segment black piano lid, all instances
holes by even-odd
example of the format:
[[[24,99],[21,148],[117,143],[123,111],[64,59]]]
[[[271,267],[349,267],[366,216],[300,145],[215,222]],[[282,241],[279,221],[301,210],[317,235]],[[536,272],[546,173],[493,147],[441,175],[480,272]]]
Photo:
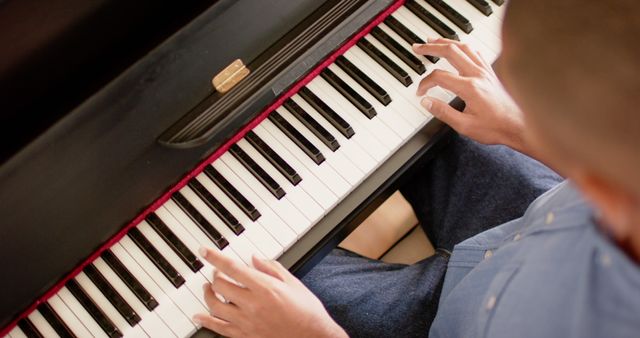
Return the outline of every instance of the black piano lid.
[[[1,229],[0,261],[5,277],[0,280],[0,328],[4,327],[24,309],[42,295],[176,182],[210,154],[279,94],[390,4],[391,0],[382,1],[332,0],[323,3],[312,0],[293,1],[279,0],[266,1],[220,0],[68,114],[0,167],[0,203]],[[179,150],[159,146],[156,141],[159,135],[211,92],[210,78],[235,58],[254,59],[320,6],[333,6],[340,2],[351,2],[363,5],[346,20],[341,20],[339,27],[301,57],[302,61],[294,62],[276,78],[277,90],[265,88],[237,109],[232,119],[222,131],[201,147]]]

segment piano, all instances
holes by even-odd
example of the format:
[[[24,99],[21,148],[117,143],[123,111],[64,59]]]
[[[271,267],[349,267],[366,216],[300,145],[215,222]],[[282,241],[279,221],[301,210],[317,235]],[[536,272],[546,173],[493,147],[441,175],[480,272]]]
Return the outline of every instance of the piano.
[[[4,276],[0,282],[0,337],[181,337],[214,335],[191,322],[192,314],[206,311],[200,286],[211,278],[212,268],[197,256],[199,246],[213,247],[247,264],[252,254],[278,260],[301,277],[386,198],[406,176],[430,158],[445,141],[449,130],[421,107],[415,92],[420,79],[435,69],[454,71],[444,59],[412,55],[410,45],[438,36],[466,41],[492,63],[500,52],[500,26],[506,5],[500,0],[385,0],[271,1],[221,0],[193,2],[187,10],[140,1],[136,6],[104,1],[92,7],[81,1],[66,2],[75,11],[50,11],[90,19],[61,29],[63,38],[46,40],[45,50],[58,56],[21,65],[22,73],[0,68],[4,99],[14,112],[4,124],[4,159],[0,168],[1,262]],[[87,42],[91,58],[108,69],[91,69],[74,58],[74,51],[56,54],[59,48],[73,47],[73,39]],[[100,38],[121,30],[139,39],[144,29],[157,34],[139,50],[132,41]],[[0,18],[46,12],[6,1],[0,5]],[[79,78],[100,77],[98,82],[69,81],[68,87],[54,86],[56,66]],[[462,109],[464,104],[450,92],[436,88],[429,93]],[[37,24],[37,20],[15,20],[3,34],[3,49],[18,21]],[[129,48],[136,58],[118,58],[117,52]],[[47,93],[77,96],[59,102]],[[38,125],[45,109],[57,115]],[[13,137],[24,129],[32,132],[27,140]],[[113,57],[115,65],[107,67],[99,55]],[[63,8],[64,1],[52,1],[49,5]],[[92,22],[103,27],[87,32]],[[18,77],[11,74],[30,74],[33,78]],[[29,73],[29,67],[46,71]]]

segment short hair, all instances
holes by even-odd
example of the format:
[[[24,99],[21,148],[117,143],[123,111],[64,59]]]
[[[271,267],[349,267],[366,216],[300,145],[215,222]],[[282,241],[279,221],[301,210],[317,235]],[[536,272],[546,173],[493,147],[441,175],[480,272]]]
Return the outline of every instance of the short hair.
[[[578,136],[575,140],[561,140],[577,158],[590,162],[607,162],[611,168],[604,168],[604,163],[597,164],[603,172],[620,184],[633,185],[636,192],[640,193],[640,0],[510,0],[505,17],[503,32],[505,43],[509,44],[509,60],[505,60],[511,78],[524,86],[528,93],[539,100],[546,100],[544,112],[536,112],[536,119],[548,119],[548,124],[558,124],[557,134],[570,127],[572,137]],[[556,135],[559,141],[563,135]],[[579,142],[583,148],[578,149]]]

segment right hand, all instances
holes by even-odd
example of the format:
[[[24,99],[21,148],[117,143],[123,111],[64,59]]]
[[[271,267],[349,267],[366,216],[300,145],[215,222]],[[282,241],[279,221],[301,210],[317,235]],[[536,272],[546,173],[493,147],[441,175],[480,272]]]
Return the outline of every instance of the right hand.
[[[458,72],[457,74],[442,70],[435,70],[428,75],[420,82],[417,92],[417,96],[424,96],[430,88],[438,86],[452,92],[466,102],[466,106],[462,114],[443,101],[426,95],[420,103],[437,118],[446,123],[459,133],[485,144],[503,144],[522,152],[526,152],[527,148],[524,138],[525,127],[522,113],[510,96],[505,91],[492,68],[479,54],[462,42],[441,38],[439,39],[429,39],[427,44],[415,44],[413,48],[414,52],[421,55],[428,55],[441,57],[447,60]]]

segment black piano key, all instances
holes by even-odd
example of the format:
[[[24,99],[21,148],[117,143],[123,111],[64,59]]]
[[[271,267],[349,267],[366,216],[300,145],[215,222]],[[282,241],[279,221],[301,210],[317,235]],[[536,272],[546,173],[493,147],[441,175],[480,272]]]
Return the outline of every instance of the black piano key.
[[[297,130],[277,112],[273,111],[268,117],[271,122],[277,127],[286,135],[312,159],[315,163],[319,165],[326,160],[325,159],[324,155],[309,141]]]
[[[385,19],[385,24],[408,43],[411,45],[416,44],[424,44],[425,42],[412,31],[400,22],[393,16],[390,16]],[[431,56],[427,55],[426,57],[430,62],[435,63],[439,60],[439,57]]]
[[[259,211],[228,181],[214,168],[211,166],[207,166],[204,171],[207,176],[231,199],[232,199],[237,206],[253,221],[256,221],[261,215]]]
[[[411,52],[406,49],[390,36],[378,27],[374,27],[371,32],[371,35],[379,41],[393,53],[418,74],[423,74],[426,70],[425,65]]]
[[[103,275],[96,269],[94,265],[90,264],[84,269],[85,273],[101,292],[132,327],[141,321],[141,318],[116,290],[112,287]]]
[[[362,86],[373,96],[381,103],[385,106],[392,102],[392,100],[388,93],[381,87],[347,59],[343,56],[339,56],[336,60],[335,64]]]
[[[295,186],[303,180],[296,171],[279,155],[256,134],[252,131],[250,131],[245,135],[245,139],[273,165],[289,182]]]
[[[216,246],[221,250],[229,244],[226,238],[224,238],[194,206],[181,194],[181,193],[177,192],[172,195],[172,199],[187,215],[205,234],[209,239],[213,241]]]
[[[472,5],[486,16],[492,15],[493,11],[489,3],[484,0],[466,0]]]
[[[22,318],[24,319],[19,320],[17,324],[18,326],[28,338],[43,338],[43,336],[37,329],[33,323],[27,318]]]
[[[229,152],[265,187],[272,195],[278,199],[280,199],[285,196],[285,192],[279,184],[262,168],[243,150],[236,144],[235,144],[230,147]]]
[[[71,338],[76,336],[67,325],[59,316],[49,304],[46,302],[37,307],[40,313],[51,326],[58,335],[63,338]]]
[[[357,44],[362,50],[384,68],[395,78],[402,84],[406,87],[409,87],[413,82],[411,78],[407,72],[394,62],[377,48],[367,40],[363,38]]]
[[[120,261],[110,250],[106,250],[101,256],[107,264],[129,288],[134,294],[145,306],[149,311],[153,311],[159,304],[151,294],[146,289]]]
[[[424,0],[455,24],[466,33],[470,33],[473,29],[472,25],[469,20],[442,0]]]
[[[298,93],[301,97],[315,109],[341,133],[347,138],[351,138],[355,133],[352,127],[347,122],[316,95],[312,91],[306,87],[303,87]]]
[[[311,116],[295,102],[291,99],[287,99],[284,103],[284,107],[288,110],[317,137],[330,149],[334,152],[340,148],[340,145],[333,135],[323,127]]]
[[[213,210],[216,215],[237,235],[240,235],[245,229],[235,217],[198,181],[193,178],[188,184],[191,189],[205,202],[209,208]]]
[[[337,90],[344,96],[366,116],[371,119],[377,115],[374,107],[365,99],[329,69],[324,69],[320,75],[333,87]]]
[[[504,0],[493,0],[493,1],[496,5],[500,6],[504,4]]]
[[[81,286],[74,280],[70,280],[66,285],[67,288],[71,293],[92,317],[109,337],[115,338],[118,337],[122,337],[123,335],[120,331],[91,298],[87,294]]]
[[[148,240],[137,228],[133,228],[129,231],[128,235],[132,240],[145,254],[162,273],[176,288],[178,288],[185,283],[185,279],[162,255]]]
[[[424,22],[431,27],[443,37],[454,40],[459,40],[457,33],[444,23],[436,17],[425,8],[420,5],[413,0],[407,0],[405,6],[413,13]]]
[[[203,263],[198,259],[196,255],[189,250],[186,246],[155,213],[151,213],[146,218],[147,223],[154,229],[181,259],[194,273],[198,271],[203,267]]]

